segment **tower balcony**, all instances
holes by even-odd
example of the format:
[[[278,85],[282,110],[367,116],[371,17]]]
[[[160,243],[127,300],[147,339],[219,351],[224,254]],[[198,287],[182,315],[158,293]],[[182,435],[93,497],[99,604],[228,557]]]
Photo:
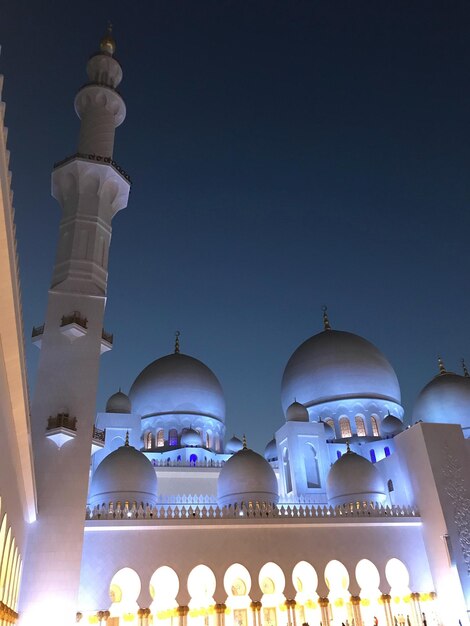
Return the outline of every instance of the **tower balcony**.
[[[71,417],[66,413],[60,413],[55,416],[50,416],[48,419],[48,423],[46,429],[46,437],[51,440],[60,448],[66,443],[74,438],[75,438],[77,430],[77,417]]]
[[[95,426],[93,426],[92,445],[91,450],[92,454],[103,448],[105,444],[105,439],[106,431],[99,429]]]
[[[100,355],[112,349],[113,345],[113,335],[114,334],[106,332],[104,328],[102,329]]]
[[[45,324],[43,324],[39,326],[33,326],[31,338],[32,342],[36,347],[41,348],[42,342],[42,337],[44,332]]]
[[[79,311],[73,311],[70,315],[62,316],[60,327],[60,332],[68,338],[72,342],[79,338],[87,334],[88,319],[81,315]]]

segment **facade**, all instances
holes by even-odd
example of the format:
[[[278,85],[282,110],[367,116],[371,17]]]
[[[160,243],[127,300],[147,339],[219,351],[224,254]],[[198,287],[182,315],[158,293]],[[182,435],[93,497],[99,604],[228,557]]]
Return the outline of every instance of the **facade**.
[[[325,309],[322,330],[300,345],[287,362],[280,391],[286,421],[261,455],[249,449],[245,437],[226,440],[224,392],[214,372],[194,356],[182,354],[178,332],[173,351],[154,360],[129,385],[129,395],[120,390],[109,398],[104,412],[95,414],[100,355],[112,348],[112,337],[103,329],[112,216],[127,205],[131,179],[113,159],[115,130],[125,119],[125,104],[116,88],[123,77],[110,32],[87,64],[88,83],[78,91],[74,104],[82,124],[77,152],[55,165],[52,176],[53,194],[62,208],[58,248],[44,324],[33,330],[33,340],[41,350],[36,389],[29,416],[7,154],[3,135],[0,143],[2,271],[1,346],[1,427],[7,453],[0,455],[0,623],[60,626],[75,623],[189,626],[406,625],[469,623],[470,592],[470,378],[465,366],[462,375],[447,372],[441,360],[437,374],[421,392],[406,428],[397,375],[381,351],[363,337],[332,328]]]

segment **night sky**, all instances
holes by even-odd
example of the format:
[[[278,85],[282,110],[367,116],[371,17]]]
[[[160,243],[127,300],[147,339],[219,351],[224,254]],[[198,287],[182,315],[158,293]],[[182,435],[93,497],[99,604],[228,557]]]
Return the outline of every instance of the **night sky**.
[[[32,325],[43,323],[61,212],[49,193],[52,164],[76,151],[79,122],[72,107],[75,93],[86,80],[85,67],[88,56],[95,51],[108,21],[112,20],[124,77],[120,90],[128,106],[127,120],[117,131],[115,158],[134,180],[128,207],[114,218],[105,327],[115,335],[115,349],[102,357],[98,411],[119,386],[128,391],[136,375],[151,361],[173,350],[174,330],[181,329],[181,350],[202,360],[218,375],[226,394],[228,437],[246,432],[249,445],[261,451],[283,421],[280,403],[280,379],[289,356],[301,342],[322,329],[321,305],[328,305],[332,327],[364,335],[381,349],[396,369],[408,417],[418,391],[437,371],[437,354],[441,354],[448,369],[460,371],[460,357],[470,358],[469,330],[470,220],[470,2],[424,2],[170,0],[149,2],[0,2],[0,72],[6,76],[4,89],[15,202],[30,385],[32,389],[39,351],[28,343]]]

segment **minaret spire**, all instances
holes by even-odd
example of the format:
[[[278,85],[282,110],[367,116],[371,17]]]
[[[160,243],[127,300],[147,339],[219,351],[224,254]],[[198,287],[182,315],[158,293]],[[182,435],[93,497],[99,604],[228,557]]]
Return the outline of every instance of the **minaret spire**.
[[[178,329],[175,333],[175,341],[174,352],[175,354],[179,354],[180,352],[180,343],[179,338],[181,334],[181,333]]]
[[[441,356],[438,356],[438,360],[439,372],[440,375],[448,373],[447,372],[447,371],[444,364],[442,359]]]
[[[463,357],[461,360],[464,376],[465,377],[470,377],[470,375],[466,365],[465,360]]]
[[[322,308],[323,314],[323,321],[324,329],[325,331],[330,330],[331,330],[331,327],[328,316],[328,308],[325,304]]]

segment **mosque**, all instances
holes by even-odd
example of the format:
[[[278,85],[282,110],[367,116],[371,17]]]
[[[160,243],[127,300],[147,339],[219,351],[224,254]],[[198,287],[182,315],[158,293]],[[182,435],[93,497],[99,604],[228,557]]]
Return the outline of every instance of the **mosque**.
[[[461,374],[448,371],[441,359],[436,374],[419,394],[405,426],[398,377],[386,357],[367,339],[334,327],[324,309],[322,328],[297,348],[286,362],[280,394],[286,421],[260,455],[248,447],[245,436],[227,438],[224,393],[216,374],[195,355],[184,354],[178,332],[171,354],[160,355],[129,383],[128,394],[120,390],[110,397],[103,412],[95,414],[100,355],[112,348],[112,337],[103,329],[112,216],[127,206],[131,179],[113,158],[115,130],[125,120],[126,106],[117,88],[123,76],[110,31],[87,63],[88,82],[77,92],[74,106],[81,123],[77,152],[54,165],[51,192],[62,208],[57,255],[50,286],[44,324],[33,329],[32,340],[40,350],[36,389],[30,405],[28,398],[11,188],[2,103],[0,131],[0,251],[2,304],[0,308],[0,625],[66,626],[70,624],[188,626],[453,626],[468,624],[470,597],[470,378],[464,363]]]

